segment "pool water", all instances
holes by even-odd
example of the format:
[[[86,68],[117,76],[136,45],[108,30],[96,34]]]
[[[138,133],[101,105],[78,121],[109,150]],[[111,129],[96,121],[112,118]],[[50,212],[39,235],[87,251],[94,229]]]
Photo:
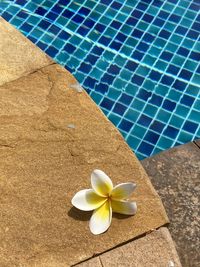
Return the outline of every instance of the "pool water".
[[[77,79],[107,116],[120,131],[129,145],[135,152],[139,160],[174,146],[185,143],[200,137],[200,11],[200,0],[84,0],[24,0],[6,1],[0,0],[0,15],[21,31],[27,37],[59,63],[66,67]]]

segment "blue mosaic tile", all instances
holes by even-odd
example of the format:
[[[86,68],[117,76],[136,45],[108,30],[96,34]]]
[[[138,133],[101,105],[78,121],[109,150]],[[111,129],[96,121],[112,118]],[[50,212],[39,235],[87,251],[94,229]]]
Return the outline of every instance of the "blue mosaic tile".
[[[129,132],[133,125],[133,122],[131,122],[127,120],[123,119],[119,125],[119,129],[126,131],[124,132]]]
[[[166,149],[195,139],[200,137],[200,22],[200,2],[196,0],[168,0],[164,1],[144,0],[137,1],[109,0],[101,0],[97,1],[89,0],[82,1],[50,0],[16,0],[12,1],[0,1],[0,15],[12,24],[43,50],[72,73],[109,118],[119,129],[129,145],[136,153],[140,160]]]

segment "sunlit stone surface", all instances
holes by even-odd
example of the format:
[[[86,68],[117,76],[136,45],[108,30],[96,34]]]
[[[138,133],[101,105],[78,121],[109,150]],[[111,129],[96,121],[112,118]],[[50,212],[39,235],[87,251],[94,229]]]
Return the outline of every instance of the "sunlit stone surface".
[[[116,129],[108,120],[85,92],[78,92],[70,87],[77,82],[73,76],[61,67],[53,63],[29,42],[25,45],[26,40],[16,30],[0,19],[0,34],[7,37],[1,39],[0,52],[5,46],[8,52],[7,57],[1,56],[0,67],[7,66],[7,75],[2,76],[0,90],[0,237],[0,266],[12,267],[17,266],[57,266],[61,267],[74,264],[100,253],[169,222],[160,200],[141,165]],[[133,196],[138,205],[138,211],[135,216],[126,218],[115,216],[108,232],[99,236],[92,235],[88,228],[88,220],[91,213],[83,213],[71,207],[71,199],[75,192],[81,189],[90,187],[90,174],[95,167],[104,170],[112,179],[115,184],[122,182],[133,181],[138,186]],[[14,73],[18,66],[23,66],[21,72]],[[27,51],[31,56],[26,65],[25,60],[28,56]],[[67,127],[67,125],[76,125],[74,129]],[[12,41],[16,37],[18,41],[13,45]],[[13,76],[9,73],[9,65],[12,70]],[[14,63],[11,66],[11,56]],[[12,32],[11,37],[8,32]]]

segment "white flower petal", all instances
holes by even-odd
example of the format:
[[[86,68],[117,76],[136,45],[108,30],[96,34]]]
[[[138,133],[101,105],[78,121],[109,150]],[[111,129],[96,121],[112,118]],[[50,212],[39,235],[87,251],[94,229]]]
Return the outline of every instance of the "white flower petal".
[[[91,232],[96,235],[100,234],[106,231],[109,227],[111,223],[112,215],[112,211],[110,203],[110,201],[106,201],[102,206],[95,210],[94,211],[90,220],[89,225]]]
[[[123,183],[119,184],[113,188],[111,196],[113,197],[111,198],[118,199],[127,199],[132,193],[136,187],[136,184],[130,182],[128,183]]]
[[[112,211],[118,213],[128,215],[134,215],[136,213],[137,209],[137,207],[136,202],[123,201],[113,200],[111,202]]]
[[[113,185],[111,180],[103,171],[99,170],[94,170],[91,175],[91,184],[93,189],[98,195],[103,196],[109,196],[113,188]]]
[[[72,199],[72,205],[81,210],[86,211],[90,211],[96,209],[102,205],[107,199],[100,196],[95,193],[94,190],[90,189],[84,189],[86,190],[82,190],[76,193],[74,197]]]

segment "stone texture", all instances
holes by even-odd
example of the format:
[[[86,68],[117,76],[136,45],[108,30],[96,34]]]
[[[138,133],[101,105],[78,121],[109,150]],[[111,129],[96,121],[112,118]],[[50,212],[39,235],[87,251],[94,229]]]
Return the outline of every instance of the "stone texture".
[[[12,81],[20,77],[52,63],[52,61],[38,48],[8,23],[4,19],[0,17],[0,85],[6,82]]]
[[[103,267],[102,263],[100,259],[100,257],[97,257],[90,259],[86,261],[76,265],[74,266],[81,267]]]
[[[49,266],[66,266],[74,264],[111,248],[168,222],[165,212],[158,196],[151,185],[149,180],[141,165],[128,147],[115,127],[110,123],[85,92],[80,93],[70,87],[77,82],[69,73],[58,65],[54,64],[43,68],[31,74],[0,86],[0,225],[0,266]],[[138,202],[138,212],[135,216],[126,218],[119,216],[115,216],[111,227],[107,233],[99,236],[94,236],[89,232],[88,221],[91,213],[80,212],[71,206],[71,199],[75,192],[81,189],[90,187],[90,174],[94,168],[100,168],[110,175],[114,183],[134,181],[139,185],[133,197]],[[75,128],[68,127],[69,124],[73,124]]]
[[[128,147],[119,133],[98,108],[84,91],[75,89],[77,83],[73,76],[61,67],[55,64],[36,47],[2,19],[0,19],[0,69],[1,73],[0,84],[0,237],[0,267],[22,266],[31,267],[59,267],[72,265],[107,250],[168,222],[167,217],[160,200],[141,165]],[[108,173],[115,183],[130,181],[134,181],[139,185],[133,197],[138,202],[138,213],[132,217],[114,216],[112,225],[108,232],[100,236],[94,236],[89,232],[88,223],[91,213],[82,212],[72,208],[71,199],[75,192],[81,189],[90,187],[90,174],[94,168],[99,168]]]
[[[200,149],[200,139],[196,140],[194,142]]]
[[[192,143],[190,143],[185,145],[177,147],[161,153],[151,158],[145,159],[142,163],[150,177],[152,182],[159,193],[163,201],[171,222],[169,226],[169,229],[176,243],[179,256],[182,263],[183,267],[196,267],[200,266],[200,212],[199,214],[200,206],[200,151],[199,147]]]
[[[150,233],[143,237],[105,253],[96,258],[92,259],[78,265],[76,265],[80,267],[95,266],[99,266],[98,263],[101,262],[101,266],[106,267],[125,267],[123,266],[130,267],[181,267],[181,266],[174,244],[172,240],[169,232],[167,228],[161,228],[158,230]],[[94,263],[94,259],[97,261]]]

